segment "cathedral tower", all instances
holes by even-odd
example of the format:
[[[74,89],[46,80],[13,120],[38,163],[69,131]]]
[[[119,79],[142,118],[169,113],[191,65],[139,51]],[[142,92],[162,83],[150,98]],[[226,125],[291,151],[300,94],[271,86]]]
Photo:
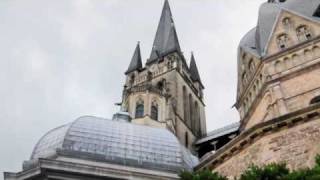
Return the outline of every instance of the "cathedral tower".
[[[191,56],[190,66],[188,66],[180,47],[170,8],[168,1],[166,0],[162,12],[160,20],[154,41],[151,54],[143,68],[140,50],[140,44],[138,43],[130,63],[129,67],[126,72],[126,80],[123,92],[122,109],[129,112],[132,118],[132,123],[141,124],[150,126],[166,128],[173,132],[178,138],[182,144],[191,149],[193,143],[197,138],[202,136],[206,133],[205,114],[205,105],[203,101],[203,91],[204,87],[201,81],[194,55]]]

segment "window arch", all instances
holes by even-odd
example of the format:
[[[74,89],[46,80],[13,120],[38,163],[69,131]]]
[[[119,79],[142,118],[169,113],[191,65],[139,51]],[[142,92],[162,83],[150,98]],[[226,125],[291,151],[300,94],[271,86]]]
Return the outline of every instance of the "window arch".
[[[282,23],[285,29],[288,29],[286,30],[290,29],[290,27],[292,23],[290,18],[289,17],[285,17],[282,21]]]
[[[296,30],[297,35],[299,40],[302,41],[308,40],[312,38],[312,35],[309,27],[305,25],[300,25],[302,26],[299,26]]]
[[[158,109],[158,105],[156,101],[153,101],[151,107],[151,119],[159,121],[157,120],[159,120],[158,115],[159,117]]]
[[[136,105],[135,114],[135,118],[142,118],[144,115],[144,104],[143,100],[140,99],[137,103]]]
[[[275,65],[276,73],[278,73],[282,71],[282,62],[278,60],[278,61],[275,62]]]
[[[320,103],[320,96],[318,96],[314,97],[310,102],[310,105],[316,104]]]
[[[278,36],[277,39],[277,43],[280,50],[283,50],[287,48],[288,47],[288,43],[289,39],[287,34],[282,34]]]

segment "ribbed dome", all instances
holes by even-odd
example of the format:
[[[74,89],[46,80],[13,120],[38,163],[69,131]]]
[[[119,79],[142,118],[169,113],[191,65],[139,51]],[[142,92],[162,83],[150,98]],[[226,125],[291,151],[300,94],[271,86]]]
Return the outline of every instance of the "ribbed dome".
[[[31,162],[39,158],[53,158],[60,155],[74,158],[83,159],[122,165],[138,167],[157,170],[178,172],[183,169],[191,169],[197,164],[198,160],[187,150],[183,147],[172,133],[165,129],[156,128],[145,126],[132,124],[128,122],[108,120],[95,117],[86,116],[78,119],[72,123],[62,126],[52,130],[42,137],[35,147],[31,156]]]
[[[267,2],[261,5],[259,12],[258,22],[256,28],[248,32],[242,39],[239,46],[241,48],[245,51],[248,51],[259,57],[265,56],[265,51],[274,26],[277,20],[279,13],[283,10],[291,12],[302,16],[309,19],[316,21],[320,21],[320,17],[313,16],[316,10],[320,4],[320,0],[287,0],[284,2],[280,2],[276,1],[272,2]]]

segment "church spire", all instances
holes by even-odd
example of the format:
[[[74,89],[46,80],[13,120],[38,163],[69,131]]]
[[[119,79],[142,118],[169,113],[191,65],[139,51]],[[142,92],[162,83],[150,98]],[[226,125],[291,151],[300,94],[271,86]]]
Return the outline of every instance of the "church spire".
[[[131,62],[129,66],[127,71],[125,73],[126,75],[136,70],[138,70],[142,68],[142,62],[140,48],[140,43],[139,41],[136,47],[135,51],[131,60]]]
[[[200,86],[203,86],[201,80],[198,69],[196,63],[193,52],[191,55],[190,68],[191,79],[196,82],[198,82],[202,85]]]
[[[154,62],[157,58],[161,57],[169,53],[176,51],[180,52],[181,51],[176,31],[169,4],[168,0],[165,0],[160,20],[156,34],[153,45],[152,51],[150,57],[147,62],[147,64],[150,63]]]

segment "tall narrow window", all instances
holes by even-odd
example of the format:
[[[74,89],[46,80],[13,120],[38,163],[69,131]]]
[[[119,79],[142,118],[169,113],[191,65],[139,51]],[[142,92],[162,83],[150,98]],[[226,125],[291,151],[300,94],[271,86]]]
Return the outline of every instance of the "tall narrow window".
[[[183,100],[182,98],[183,102],[183,106],[184,116],[184,121],[188,122],[187,121],[188,117],[188,101],[187,103],[188,99],[186,89],[185,85],[184,87],[183,85]]]
[[[194,114],[195,118],[195,130],[194,128],[195,134],[199,137],[201,135],[200,124],[200,110],[198,104],[197,100],[196,102],[195,100],[194,109],[195,109],[194,112],[195,116]]]
[[[189,124],[191,127],[191,129],[194,129],[194,120],[193,107],[193,103],[192,96],[193,95],[189,94]]]
[[[310,30],[306,25],[301,25],[303,26],[299,26],[296,31],[297,33],[298,39],[301,41],[303,41],[311,39],[312,37]]]
[[[188,147],[189,145],[189,141],[188,132],[185,132],[185,147]]]
[[[138,101],[136,105],[135,118],[142,118],[144,115],[144,103],[141,99],[140,101]]]
[[[152,101],[151,110],[151,117],[153,120],[157,120],[158,122],[158,104],[154,101],[153,103]]]

